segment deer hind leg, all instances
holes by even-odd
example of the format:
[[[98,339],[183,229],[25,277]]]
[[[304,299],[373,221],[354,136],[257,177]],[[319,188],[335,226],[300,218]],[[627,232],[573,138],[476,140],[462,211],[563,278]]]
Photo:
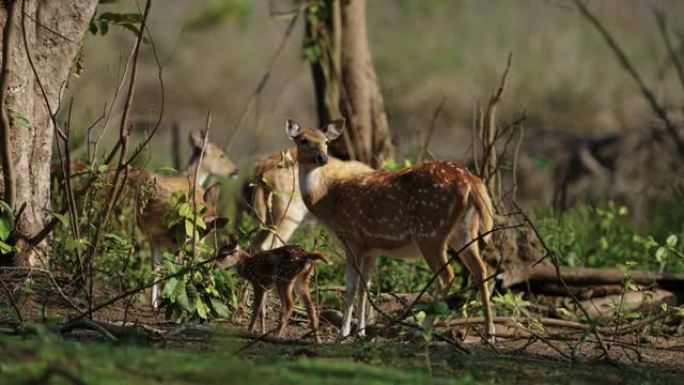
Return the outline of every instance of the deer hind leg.
[[[295,290],[298,295],[301,296],[305,304],[310,323],[310,326],[314,334],[315,339],[316,343],[321,343],[319,332],[319,320],[317,314],[316,308],[311,296],[309,284],[309,276],[296,282],[295,286]]]
[[[487,270],[479,252],[478,242],[472,242],[469,246],[462,251],[459,257],[474,279],[473,283],[479,285],[482,298],[484,316],[485,320],[485,335],[492,338],[495,334],[495,328],[491,312],[490,297],[487,281]],[[461,229],[457,229],[458,233],[450,241],[450,246],[457,250],[478,237],[479,219],[473,212],[474,211],[471,207],[466,214],[464,223]]]
[[[427,240],[419,244],[422,254],[433,273],[437,275],[437,289],[434,296],[435,300],[442,300],[446,297],[454,281],[455,276],[452,268],[448,263],[446,242],[436,242],[432,240]],[[433,326],[435,318],[435,314],[429,314],[424,318],[423,327],[427,329]]]
[[[371,286],[372,276],[376,263],[376,256],[370,256],[361,259],[361,280],[358,285],[358,311],[357,316],[358,328],[357,326],[358,336],[363,337],[365,336],[365,332],[367,311],[367,300],[369,291]]]
[[[265,301],[266,297],[266,292],[264,288],[258,285],[253,285],[254,296],[253,300],[252,309],[252,313],[250,321],[248,328],[249,331],[253,331],[257,319],[260,315],[262,318],[262,333],[266,332],[265,331],[263,319]]]
[[[359,274],[359,267],[357,261],[356,255],[353,251],[347,250],[346,255],[346,288],[344,302],[344,307],[342,325],[340,331],[340,337],[344,338],[349,336],[351,328],[352,314],[354,306],[354,297],[358,290]]]
[[[289,282],[287,283],[278,283],[277,287],[279,296],[281,301],[281,315],[277,331],[277,336],[282,336],[286,331],[288,327],[288,323],[294,308],[292,296],[293,283]]]

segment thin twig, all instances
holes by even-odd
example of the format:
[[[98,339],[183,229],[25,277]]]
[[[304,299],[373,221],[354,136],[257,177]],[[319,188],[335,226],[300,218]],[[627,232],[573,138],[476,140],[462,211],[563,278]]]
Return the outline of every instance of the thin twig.
[[[615,40],[598,19],[588,8],[583,0],[572,0],[580,12],[597,30],[602,36],[617,58],[619,63],[627,72],[636,83],[644,97],[647,101],[654,112],[664,124],[666,129],[672,138],[676,146],[680,156],[684,157],[684,140],[676,127],[669,117],[665,109],[657,100],[653,92],[648,88],[639,74],[627,57],[625,52],[620,47]]]
[[[446,100],[445,96],[443,95],[433,113],[431,121],[429,127],[416,163],[418,164],[422,162],[428,152],[428,148],[434,132],[436,126],[436,122],[442,110]]]

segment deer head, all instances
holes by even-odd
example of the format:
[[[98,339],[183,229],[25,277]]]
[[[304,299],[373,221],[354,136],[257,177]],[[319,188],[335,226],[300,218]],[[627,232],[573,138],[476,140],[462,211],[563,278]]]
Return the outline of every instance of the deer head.
[[[295,143],[297,147],[297,159],[300,165],[311,167],[318,167],[323,166],[328,163],[328,142],[337,139],[341,134],[345,124],[345,119],[339,119],[328,123],[319,129],[303,128],[297,123],[288,119],[285,126],[286,133]]]
[[[218,268],[225,269],[231,268],[238,263],[251,258],[250,254],[240,248],[237,239],[234,234],[229,234],[225,242],[218,251],[214,266]]]
[[[238,171],[237,167],[220,147],[211,142],[207,142],[199,172],[199,178],[198,183],[202,184],[210,175],[222,177],[232,177],[237,175]],[[202,133],[198,131],[193,131],[190,135],[189,139],[193,150],[193,154],[190,161],[189,169],[193,170],[198,166],[200,155],[202,152],[204,142]]]

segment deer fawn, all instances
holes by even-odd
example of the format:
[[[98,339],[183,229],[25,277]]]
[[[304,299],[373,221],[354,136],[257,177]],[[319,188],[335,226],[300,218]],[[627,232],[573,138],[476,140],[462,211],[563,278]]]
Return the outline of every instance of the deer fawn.
[[[248,202],[250,194],[254,211],[260,221],[273,230],[262,230],[255,236],[254,245],[262,251],[281,246],[287,242],[299,225],[309,216],[309,212],[301,196],[299,188],[299,173],[296,161],[296,149],[288,148],[284,152],[272,155],[257,162],[254,175],[251,179],[254,186],[253,192],[246,190],[241,199]],[[330,156],[329,163],[320,168],[320,172],[337,179],[374,171],[373,169],[363,163],[355,161],[344,161]]]
[[[328,263],[324,255],[317,252],[309,253],[299,246],[293,245],[288,245],[266,251],[259,252],[252,255],[240,249],[235,238],[231,236],[219,252],[216,262],[216,266],[224,269],[234,266],[240,276],[249,281],[254,291],[254,297],[250,322],[248,327],[251,332],[254,328],[258,316],[261,320],[261,332],[265,334],[265,310],[267,293],[272,288],[276,287],[281,303],[281,314],[276,335],[281,336],[287,331],[288,321],[294,309],[293,305],[292,290],[302,297],[305,303],[310,323],[316,342],[320,344],[319,327],[319,322],[315,306],[310,293],[310,281],[314,271],[315,264],[318,260]]]
[[[190,160],[186,171],[177,175],[162,175],[145,170],[132,173],[129,178],[129,186],[138,186],[140,190],[137,195],[137,222],[144,235],[149,239],[153,249],[153,270],[156,275],[158,262],[161,258],[161,249],[174,250],[178,246],[174,236],[174,232],[167,228],[163,220],[165,215],[171,208],[171,200],[174,193],[179,192],[191,192],[195,188],[194,198],[197,203],[204,204],[208,209],[203,218],[208,231],[224,226],[228,220],[217,215],[216,208],[219,186],[214,184],[205,191],[200,185],[212,175],[224,177],[237,175],[237,168],[221,148],[212,143],[207,143],[201,163],[200,158],[203,146],[203,139],[199,133],[193,132],[190,136],[190,141],[193,148],[193,154]],[[157,309],[159,288],[155,284],[152,288],[152,306]],[[197,172],[197,186],[193,186],[193,179]]]
[[[493,214],[491,201],[483,183],[463,166],[452,162],[431,161],[400,171],[378,171],[340,180],[320,171],[330,161],[327,154],[328,142],[339,137],[344,127],[344,120],[331,121],[321,129],[304,128],[290,120],[286,121],[286,133],[296,143],[300,189],[304,202],[314,216],[334,233],[345,249],[347,266],[345,303],[341,337],[349,336],[355,295],[358,291],[358,334],[364,336],[367,292],[377,255],[386,255],[398,258],[410,257],[421,254],[438,278],[435,298],[440,299],[446,296],[453,282],[454,274],[447,258],[447,247],[458,249],[478,237],[478,232],[489,232],[493,227]],[[486,268],[480,256],[477,242],[473,242],[458,256],[480,286],[486,323],[486,334],[493,337],[495,331],[491,313],[486,278]],[[435,317],[428,315],[423,326],[430,327]],[[363,280],[365,287],[359,287],[359,279]]]

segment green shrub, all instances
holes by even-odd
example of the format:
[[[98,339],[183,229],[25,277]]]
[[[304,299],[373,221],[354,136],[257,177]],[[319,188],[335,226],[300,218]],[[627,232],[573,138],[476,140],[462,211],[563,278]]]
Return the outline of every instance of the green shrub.
[[[548,246],[557,253],[564,265],[573,266],[633,268],[639,269],[676,272],[684,270],[684,246],[681,240],[684,235],[683,229],[676,229],[656,235],[640,233],[630,219],[628,207],[609,202],[608,204],[594,207],[586,205],[577,206],[557,218],[550,210],[540,210],[535,213],[536,223]]]

